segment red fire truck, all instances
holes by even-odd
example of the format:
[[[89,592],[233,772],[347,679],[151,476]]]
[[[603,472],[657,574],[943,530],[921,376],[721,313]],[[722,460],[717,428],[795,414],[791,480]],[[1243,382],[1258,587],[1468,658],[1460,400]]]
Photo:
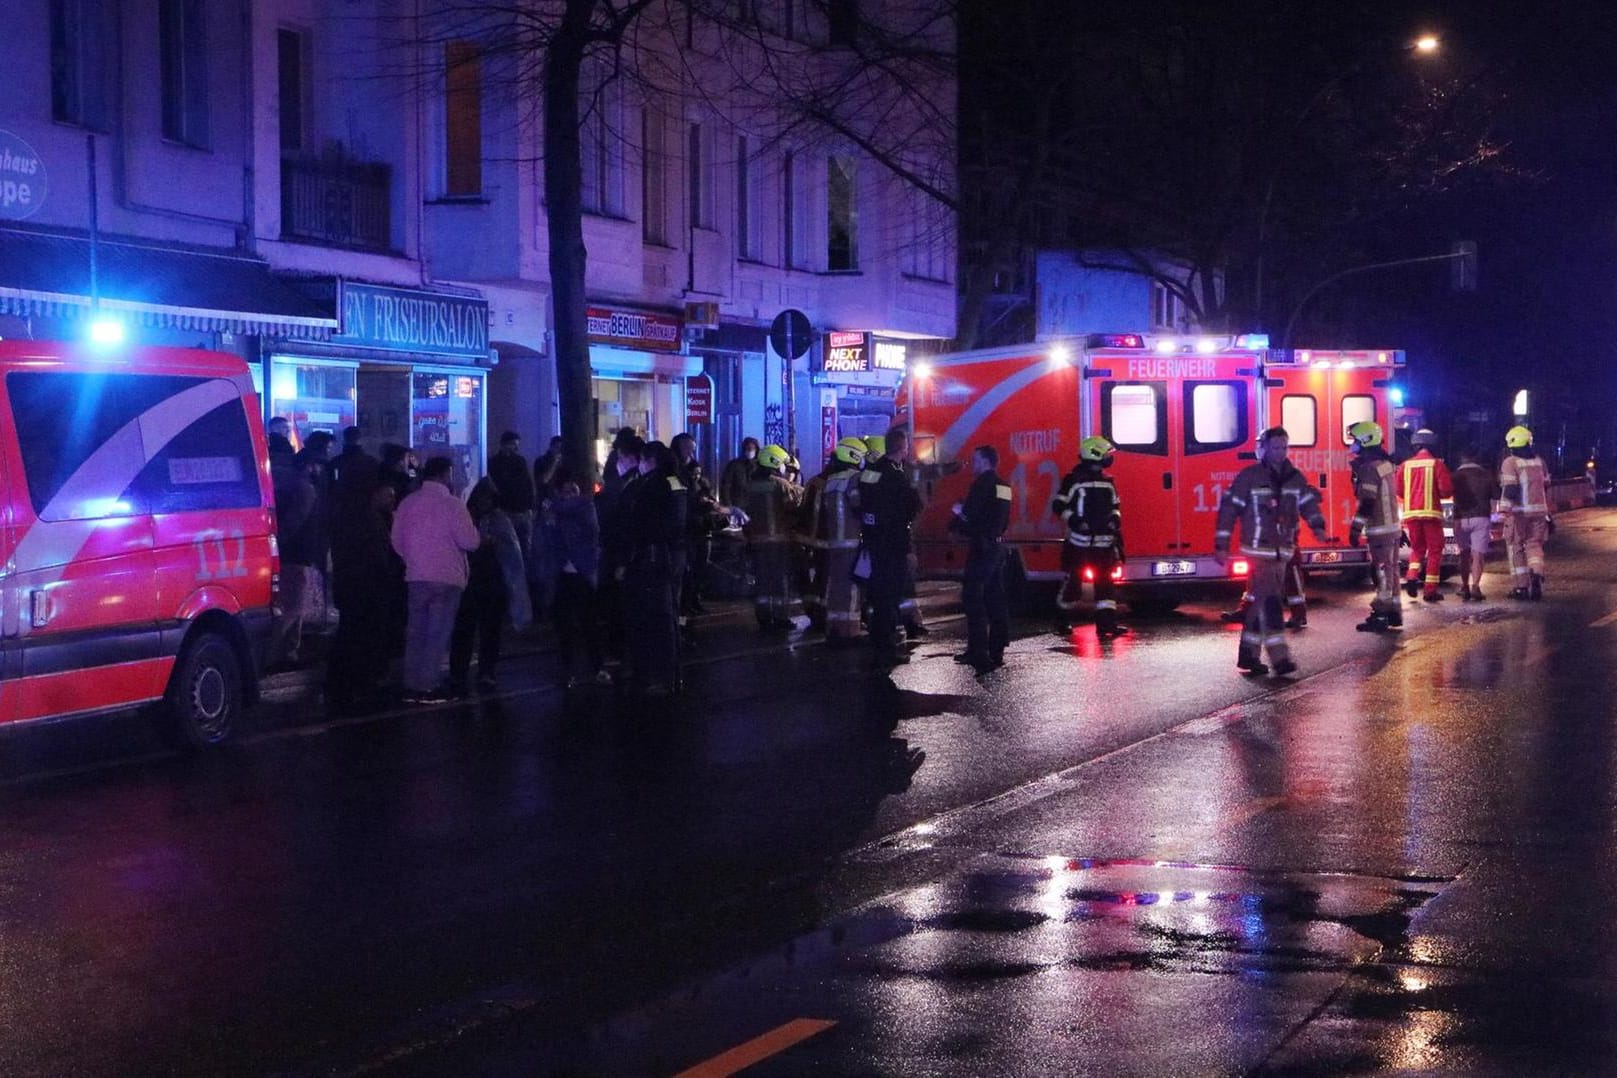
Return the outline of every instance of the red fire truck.
[[[1329,547],[1309,541],[1303,555],[1311,571],[1363,569],[1367,555],[1344,542],[1353,509],[1345,430],[1360,419],[1388,422],[1388,383],[1404,357],[1397,351],[1270,353],[1265,339],[1107,334],[1077,340],[943,355],[911,371],[898,403],[912,425],[926,506],[916,527],[916,543],[923,573],[952,576],[963,567],[964,549],[946,533],[950,506],[963,497],[971,477],[965,463],[975,445],[992,444],[1001,453],[1001,472],[1015,489],[1015,507],[1006,540],[1022,573],[1033,579],[1059,579],[1064,524],[1049,511],[1061,478],[1076,464],[1079,440],[1098,433],[1118,448],[1112,473],[1122,497],[1127,560],[1117,578],[1132,605],[1170,606],[1199,592],[1230,590],[1248,570],[1239,557],[1220,567],[1212,556],[1219,500],[1239,470],[1255,459],[1255,436],[1268,425],[1281,424],[1292,434],[1292,460],[1327,494],[1329,533],[1343,540]]]

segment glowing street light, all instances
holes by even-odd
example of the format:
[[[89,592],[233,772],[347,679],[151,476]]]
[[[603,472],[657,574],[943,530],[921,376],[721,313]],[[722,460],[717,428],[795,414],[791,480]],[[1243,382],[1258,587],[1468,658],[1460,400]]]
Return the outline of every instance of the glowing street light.
[[[1416,51],[1429,54],[1438,51],[1440,47],[1440,40],[1437,36],[1430,34],[1425,34],[1416,39],[1414,46]]]

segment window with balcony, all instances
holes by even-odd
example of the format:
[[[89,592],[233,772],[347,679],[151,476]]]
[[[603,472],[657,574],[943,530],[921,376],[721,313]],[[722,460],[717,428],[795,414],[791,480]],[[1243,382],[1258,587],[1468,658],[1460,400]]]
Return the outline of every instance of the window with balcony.
[[[162,132],[165,139],[196,148],[208,147],[208,107],[205,22],[203,0],[159,0],[159,79],[161,92]]]
[[[477,197],[483,193],[482,84],[482,63],[480,49],[471,42],[451,42],[445,46],[445,148],[444,195],[451,198]]]
[[[55,121],[75,125],[96,131],[107,131],[110,114],[108,103],[109,74],[114,53],[112,26],[108,16],[110,7],[99,0],[50,0],[50,62],[52,117]]]
[[[850,156],[833,154],[828,160],[827,183],[827,252],[826,268],[830,271],[850,271],[858,269],[858,221],[856,160]]]

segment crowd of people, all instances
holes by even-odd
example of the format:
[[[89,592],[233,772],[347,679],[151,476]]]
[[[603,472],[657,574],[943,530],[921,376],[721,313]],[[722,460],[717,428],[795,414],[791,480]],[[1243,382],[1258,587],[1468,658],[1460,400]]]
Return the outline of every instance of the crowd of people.
[[[629,428],[615,434],[599,488],[565,457],[559,437],[529,466],[515,432],[505,432],[484,476],[461,498],[451,457],[418,458],[410,448],[389,444],[374,458],[351,426],[334,455],[332,435],[315,431],[294,451],[285,418],[268,426],[282,565],[281,609],[272,638],[271,668],[305,662],[305,623],[328,589],[339,615],[326,673],[327,700],[338,710],[367,710],[394,698],[388,674],[397,659],[404,701],[429,704],[495,688],[504,633],[551,620],[567,686],[622,684],[652,697],[679,690],[681,649],[690,648],[717,536],[743,536],[758,628],[767,635],[819,628],[833,647],[865,640],[879,669],[908,662],[904,641],[925,634],[917,603],[912,525],[922,505],[908,468],[909,437],[901,426],[881,436],[841,439],[821,472],[805,483],[790,451],[749,437],[714,485],[704,474],[692,435],[647,442]],[[1361,631],[1384,632],[1401,626],[1400,545],[1410,544],[1407,593],[1437,603],[1444,541],[1443,500],[1453,498],[1462,601],[1484,601],[1481,578],[1494,500],[1502,495],[1514,597],[1541,598],[1548,511],[1545,468],[1525,427],[1512,428],[1497,475],[1480,465],[1476,450],[1463,450],[1453,472],[1432,453],[1437,436],[1424,429],[1414,435],[1415,455],[1394,465],[1377,424],[1365,421],[1350,428],[1357,507],[1348,542],[1367,545],[1377,592]],[[1287,432],[1273,427],[1259,438],[1257,461],[1238,474],[1219,504],[1214,552],[1226,559],[1237,533],[1250,570],[1247,593],[1226,619],[1243,623],[1236,665],[1249,676],[1294,671],[1285,634],[1308,620],[1297,539],[1304,523],[1327,542],[1320,494],[1289,461]],[[1067,631],[1084,583],[1093,586],[1095,631],[1103,638],[1129,632],[1119,621],[1113,571],[1124,562],[1123,499],[1108,472],[1116,449],[1103,437],[1089,437],[1048,510],[1066,525],[1058,630]],[[967,546],[962,593],[968,645],[955,659],[983,674],[1002,665],[1009,636],[1004,538],[1014,492],[998,475],[998,451],[985,444],[972,450],[969,493],[951,508],[950,528]]]

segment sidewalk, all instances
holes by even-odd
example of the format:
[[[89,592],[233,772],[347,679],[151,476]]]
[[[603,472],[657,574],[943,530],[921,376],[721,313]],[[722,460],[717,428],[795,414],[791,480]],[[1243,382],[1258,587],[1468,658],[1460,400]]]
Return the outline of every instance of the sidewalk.
[[[750,599],[706,600],[707,614],[693,619],[704,656],[744,647],[755,647],[759,642]],[[304,646],[323,658],[300,668],[263,675],[260,688],[265,696],[317,698],[325,671],[323,657],[329,647],[330,634],[305,634]],[[957,582],[933,580],[918,583],[917,596],[926,619],[935,619],[960,614],[960,590]],[[554,653],[556,646],[552,627],[547,621],[523,633],[507,632],[503,642],[502,661]],[[769,638],[779,646],[823,641],[823,634],[814,629],[804,633]]]

